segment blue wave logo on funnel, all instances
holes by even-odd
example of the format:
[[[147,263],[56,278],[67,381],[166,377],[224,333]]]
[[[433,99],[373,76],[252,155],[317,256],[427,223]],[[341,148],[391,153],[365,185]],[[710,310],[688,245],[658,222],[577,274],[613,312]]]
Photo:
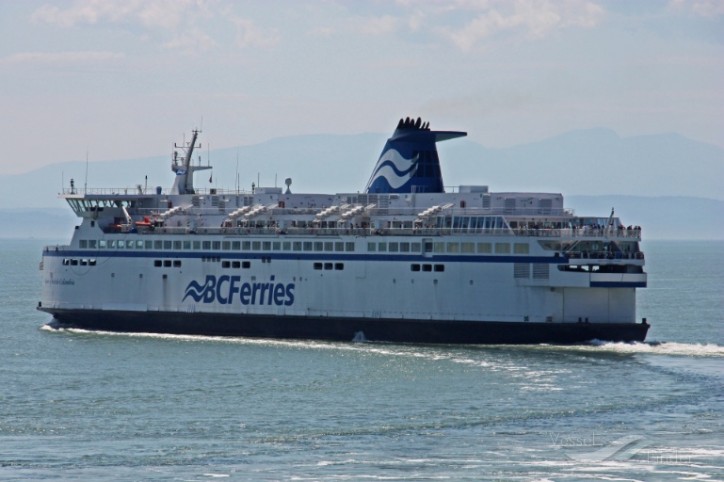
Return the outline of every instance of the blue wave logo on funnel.
[[[413,193],[417,192],[438,193],[444,192],[444,186],[435,142],[468,135],[464,132],[448,131],[431,131],[427,122],[423,123],[421,119],[414,120],[409,118],[400,120],[396,129],[385,145],[366,187],[366,193]]]

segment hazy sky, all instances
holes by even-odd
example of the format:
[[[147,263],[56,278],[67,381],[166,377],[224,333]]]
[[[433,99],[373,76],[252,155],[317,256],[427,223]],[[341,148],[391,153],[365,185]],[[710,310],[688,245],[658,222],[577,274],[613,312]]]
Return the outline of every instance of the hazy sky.
[[[0,0],[0,121],[3,143],[0,161],[4,173],[17,173],[55,162],[84,159],[88,150],[91,160],[121,159],[170,153],[173,142],[203,121],[204,136],[214,148],[257,143],[278,136],[315,133],[391,132],[401,115],[422,116],[433,128],[467,130],[472,139],[492,148],[537,140],[573,129],[608,126],[624,136],[672,131],[724,147],[724,0],[660,1],[531,0],[373,1],[82,0],[72,1]]]

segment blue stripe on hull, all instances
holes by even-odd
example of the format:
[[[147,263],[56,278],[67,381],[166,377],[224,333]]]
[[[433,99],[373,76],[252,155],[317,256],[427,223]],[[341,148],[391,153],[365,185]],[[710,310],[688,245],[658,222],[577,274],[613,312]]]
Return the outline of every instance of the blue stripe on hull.
[[[514,322],[446,321],[422,320],[315,317],[166,312],[140,312],[85,310],[42,309],[52,314],[61,323],[87,329],[123,332],[141,332],[219,336],[238,336],[289,339],[309,339],[350,341],[360,332],[370,341],[457,344],[537,344],[541,343],[564,344],[582,343],[593,339],[623,342],[644,341],[649,324],[625,323],[560,323]]]
[[[590,282],[590,287],[601,288],[643,288],[647,287],[647,282],[594,282]]]

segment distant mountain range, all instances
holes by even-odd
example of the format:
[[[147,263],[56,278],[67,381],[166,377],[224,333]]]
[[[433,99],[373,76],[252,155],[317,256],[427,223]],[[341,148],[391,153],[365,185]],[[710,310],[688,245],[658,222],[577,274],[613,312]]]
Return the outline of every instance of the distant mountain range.
[[[466,139],[438,143],[445,183],[449,186],[476,184],[488,185],[492,191],[562,192],[566,198],[566,205],[581,214],[608,214],[612,205],[625,222],[645,226],[654,237],[685,239],[724,239],[724,228],[719,227],[724,216],[724,149],[673,134],[621,138],[615,132],[605,129],[592,129],[571,132],[537,142],[493,150]],[[292,192],[357,192],[363,190],[388,134],[367,134],[353,135],[314,135],[277,138],[260,144],[202,152],[203,165],[210,161],[215,169],[197,174],[196,186],[235,189],[249,190],[252,183],[268,186],[283,186],[285,177],[293,178]],[[80,189],[85,183],[86,162],[66,162],[51,165],[20,175],[0,175],[0,238],[23,233],[29,236],[44,237],[33,222],[26,226],[28,216],[42,223],[48,233],[55,224],[65,234],[74,216],[57,196],[63,186],[68,187],[71,177]],[[168,157],[159,157],[88,163],[88,186],[135,190],[138,184],[151,190],[157,186],[170,187],[173,180]]]

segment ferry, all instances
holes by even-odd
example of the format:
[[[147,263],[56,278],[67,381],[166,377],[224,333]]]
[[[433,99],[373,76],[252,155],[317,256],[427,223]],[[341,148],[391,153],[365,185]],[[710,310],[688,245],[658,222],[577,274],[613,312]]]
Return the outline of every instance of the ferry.
[[[465,132],[431,130],[428,122],[408,117],[400,120],[377,161],[365,188],[356,193],[316,194],[291,192],[291,178],[285,181],[286,188],[253,186],[251,191],[196,188],[193,175],[211,166],[192,162],[200,131],[194,130],[191,141],[176,145],[171,164],[175,179],[171,188],[95,189],[64,188],[60,195],[80,219],[69,244],[44,247],[41,264],[42,296],[37,308],[52,315],[57,324],[93,330],[293,339],[454,344],[572,344],[598,340],[626,342],[644,341],[650,324],[636,319],[636,290],[648,284],[639,226],[624,226],[616,215],[580,216],[566,207],[561,193],[493,192],[483,185],[444,186],[436,143],[466,136]]]

